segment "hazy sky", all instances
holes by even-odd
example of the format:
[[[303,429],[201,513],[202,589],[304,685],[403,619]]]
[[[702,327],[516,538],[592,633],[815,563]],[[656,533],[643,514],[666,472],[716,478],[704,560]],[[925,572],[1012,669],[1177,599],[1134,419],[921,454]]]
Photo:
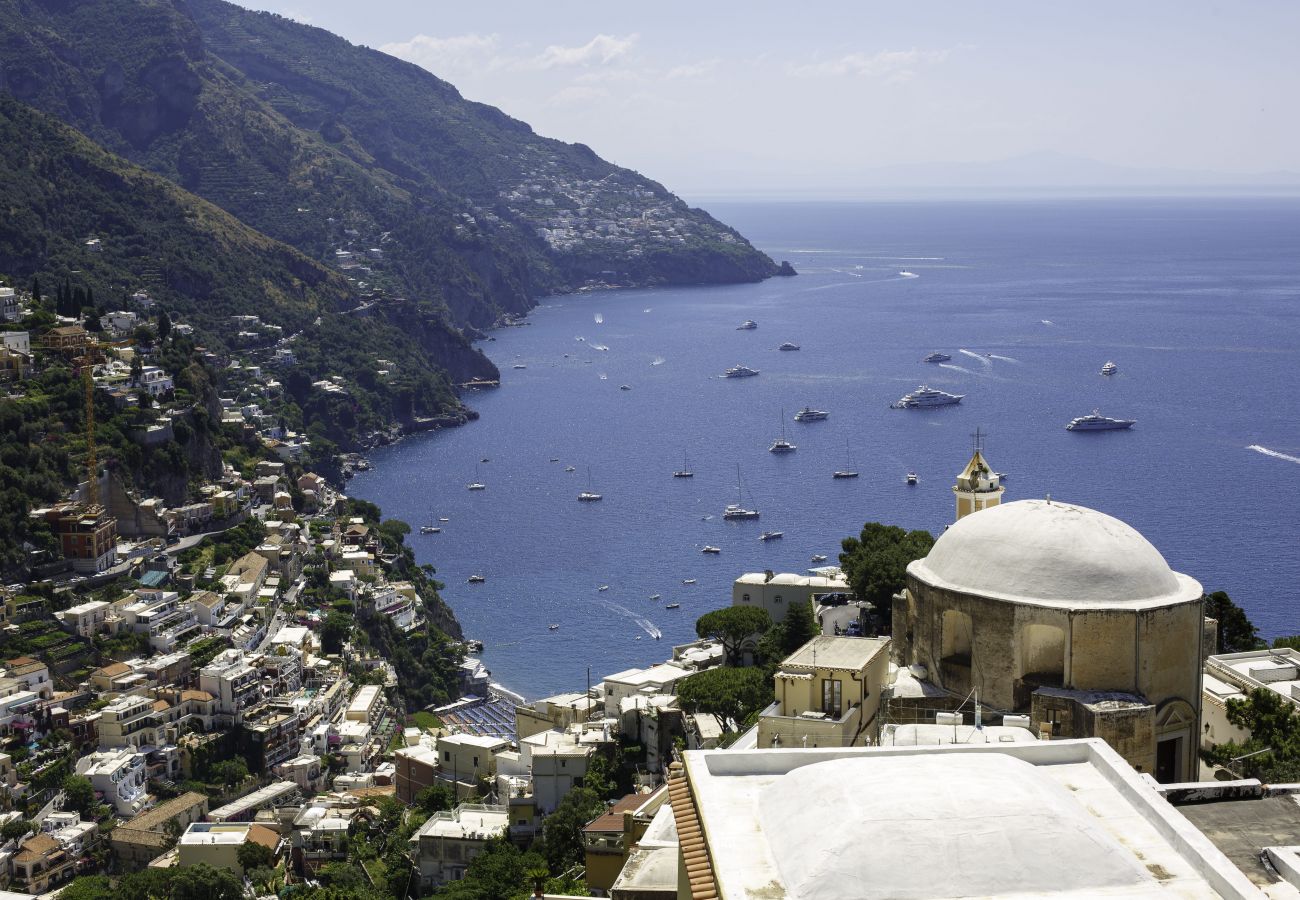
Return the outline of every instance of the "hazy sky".
[[[402,0],[244,0],[247,5],[278,12],[414,62],[456,85],[464,96],[497,106],[548,136],[586,143],[607,159],[634,168],[685,194],[760,192],[870,184],[874,168],[909,163],[981,162],[1049,151],[1130,167],[1245,173],[1300,168],[1300,2],[1166,0],[991,2],[928,0],[884,3],[850,0],[817,3],[541,0],[481,0],[455,3]]]

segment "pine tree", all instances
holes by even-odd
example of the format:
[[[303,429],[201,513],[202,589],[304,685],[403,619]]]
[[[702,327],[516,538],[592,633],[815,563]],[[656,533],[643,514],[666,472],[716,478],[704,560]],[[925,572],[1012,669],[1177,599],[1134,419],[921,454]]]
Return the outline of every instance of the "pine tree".
[[[33,275],[31,291],[34,304],[39,304],[42,299],[39,278]]]

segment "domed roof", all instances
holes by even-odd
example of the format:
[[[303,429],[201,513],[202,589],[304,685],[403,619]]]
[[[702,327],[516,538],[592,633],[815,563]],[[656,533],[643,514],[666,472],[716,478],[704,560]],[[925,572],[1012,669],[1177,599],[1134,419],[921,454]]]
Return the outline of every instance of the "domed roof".
[[[1025,500],[995,506],[962,518],[943,534],[925,558],[908,565],[909,574],[932,586],[987,597],[1057,606],[1147,606],[1198,599],[1203,591],[1195,580],[1171,570],[1159,551],[1132,527],[1111,516],[1083,507],[1053,501]]]

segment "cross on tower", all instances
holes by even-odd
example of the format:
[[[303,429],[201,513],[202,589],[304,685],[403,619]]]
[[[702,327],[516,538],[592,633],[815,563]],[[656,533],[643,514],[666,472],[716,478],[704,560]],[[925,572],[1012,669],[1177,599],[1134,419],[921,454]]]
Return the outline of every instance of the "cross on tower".
[[[982,451],[982,445],[984,436],[978,425],[976,431],[971,435],[973,443],[973,453],[979,453]]]

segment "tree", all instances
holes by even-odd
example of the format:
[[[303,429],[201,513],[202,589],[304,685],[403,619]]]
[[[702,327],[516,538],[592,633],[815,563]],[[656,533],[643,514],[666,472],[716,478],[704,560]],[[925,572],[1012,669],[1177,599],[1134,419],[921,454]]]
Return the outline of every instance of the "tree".
[[[63,780],[61,787],[66,796],[65,808],[84,815],[90,813],[96,805],[95,791],[90,780],[82,776],[71,775]]]
[[[143,371],[143,361],[140,352],[133,352],[130,364],[130,377],[133,382],[138,384]]]
[[[415,805],[425,813],[432,814],[436,812],[449,810],[453,807],[455,800],[452,790],[445,785],[435,784],[424,789],[415,797]]]
[[[703,614],[696,622],[696,631],[700,638],[717,640],[721,642],[728,665],[739,665],[740,648],[744,641],[756,635],[761,635],[773,626],[771,619],[766,610],[742,606],[733,606]]]
[[[28,834],[37,830],[36,825],[29,820],[23,819],[19,819],[6,823],[0,830],[0,836],[5,842],[13,840],[18,840],[24,837]]]
[[[243,900],[243,883],[229,870],[213,868],[205,863],[200,864],[175,869],[171,879],[170,900]]]
[[[1273,640],[1272,647],[1275,649],[1283,649],[1287,648],[1300,650],[1300,635],[1290,635],[1288,636],[1281,636]]]
[[[874,631],[878,634],[888,634],[892,627],[892,598],[906,586],[906,568],[908,564],[927,555],[934,543],[933,535],[923,530],[906,531],[901,528],[872,522],[865,524],[859,537],[843,539],[840,564],[857,598],[872,604]]]
[[[59,897],[69,900],[112,900],[116,896],[112,885],[108,877],[103,875],[79,876],[60,892]]]
[[[587,787],[574,788],[563,798],[555,811],[543,821],[544,851],[548,867],[553,874],[558,874],[584,861],[584,850],[582,830],[592,819],[606,812],[606,805],[595,792]]]
[[[735,730],[751,715],[771,702],[773,695],[771,682],[765,672],[756,668],[732,668],[722,667],[706,670],[689,676],[678,683],[678,698],[682,709],[690,713],[702,712],[713,715],[725,732]]]
[[[1265,648],[1264,642],[1259,638],[1257,628],[1249,619],[1244,611],[1234,603],[1226,592],[1216,591],[1204,597],[1205,615],[1216,620],[1217,624],[1216,636],[1218,653],[1233,653]]]
[[[157,332],[160,342],[165,342],[170,334],[172,329],[172,322],[166,310],[160,310],[157,319]]]
[[[1289,700],[1269,689],[1257,688],[1244,698],[1227,700],[1227,721],[1249,733],[1249,738],[1241,743],[1233,741],[1220,744],[1201,754],[1208,763],[1226,767],[1238,777],[1256,778],[1267,783],[1293,782],[1300,778],[1300,714]]]
[[[331,611],[326,617],[321,630],[321,642],[322,652],[326,654],[339,653],[351,630],[352,626],[351,618],[337,611]]]
[[[254,841],[248,840],[238,847],[236,853],[237,861],[245,873],[258,868],[274,868],[277,862],[276,855],[272,849]]]
[[[210,769],[211,776],[220,782],[227,791],[231,791],[249,777],[249,769],[246,761],[241,757],[236,756],[230,759],[220,761],[212,765]]]

